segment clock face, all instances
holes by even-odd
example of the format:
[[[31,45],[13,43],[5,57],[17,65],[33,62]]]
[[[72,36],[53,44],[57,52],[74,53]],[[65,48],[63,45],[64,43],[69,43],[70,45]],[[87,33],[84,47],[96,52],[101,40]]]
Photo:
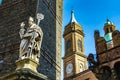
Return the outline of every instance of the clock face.
[[[72,63],[68,63],[70,64],[67,64],[66,69],[67,74],[70,74],[72,72],[73,68],[73,64]]]

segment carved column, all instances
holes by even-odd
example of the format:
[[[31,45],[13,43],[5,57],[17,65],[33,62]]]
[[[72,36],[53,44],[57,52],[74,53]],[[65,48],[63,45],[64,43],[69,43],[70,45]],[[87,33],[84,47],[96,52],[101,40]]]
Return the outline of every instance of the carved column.
[[[117,78],[114,68],[111,69],[112,75],[112,80],[117,80]]]

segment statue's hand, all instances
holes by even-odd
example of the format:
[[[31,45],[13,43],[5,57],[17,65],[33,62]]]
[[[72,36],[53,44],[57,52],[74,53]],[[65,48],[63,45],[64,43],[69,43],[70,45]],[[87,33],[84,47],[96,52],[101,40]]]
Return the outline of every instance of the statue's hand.
[[[25,24],[23,21],[20,25],[21,28],[24,28]]]

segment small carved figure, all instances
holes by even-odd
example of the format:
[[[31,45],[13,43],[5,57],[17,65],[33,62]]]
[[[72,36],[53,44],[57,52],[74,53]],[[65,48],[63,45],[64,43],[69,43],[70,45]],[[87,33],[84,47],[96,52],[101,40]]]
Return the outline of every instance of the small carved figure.
[[[41,29],[38,25],[36,25],[32,17],[29,17],[29,21],[28,22],[29,25],[26,31],[24,28],[25,25],[23,21],[20,26],[21,28],[19,33],[21,38],[20,49],[20,53],[19,58],[22,59],[27,58],[25,57],[33,59],[37,61],[39,60],[40,54],[41,43],[42,41],[43,33]]]
[[[92,64],[97,65],[97,63],[94,58],[94,55],[91,53],[88,55],[87,62],[88,60],[90,67]]]

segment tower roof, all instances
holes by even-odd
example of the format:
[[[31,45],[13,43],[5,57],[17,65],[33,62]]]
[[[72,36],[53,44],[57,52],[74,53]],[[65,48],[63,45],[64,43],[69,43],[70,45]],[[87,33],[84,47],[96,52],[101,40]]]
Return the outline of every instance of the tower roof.
[[[73,9],[71,12],[71,18],[70,23],[74,22],[77,23],[78,23],[75,18]]]
[[[115,25],[108,19],[107,19],[105,24],[104,25],[104,26],[111,25]]]

